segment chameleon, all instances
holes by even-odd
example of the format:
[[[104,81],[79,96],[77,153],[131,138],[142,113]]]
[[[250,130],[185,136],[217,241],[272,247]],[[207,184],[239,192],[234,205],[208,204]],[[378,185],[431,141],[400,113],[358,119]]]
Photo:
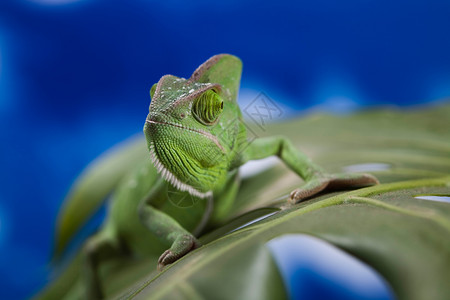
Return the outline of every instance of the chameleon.
[[[214,227],[225,220],[232,207],[239,188],[239,167],[249,161],[262,159],[271,156],[276,156],[294,172],[304,180],[304,184],[292,191],[286,201],[292,205],[324,191],[347,188],[357,188],[378,184],[378,180],[370,174],[348,173],[329,174],[313,162],[282,135],[249,140],[241,111],[237,103],[237,98],[242,70],[242,62],[238,57],[228,54],[220,54],[212,57],[198,67],[188,79],[167,74],[151,87],[149,111],[143,129],[147,144],[149,159],[141,161],[116,187],[112,197],[107,217],[98,232],[89,238],[82,248],[84,285],[87,299],[103,299],[104,295],[99,269],[103,262],[113,257],[126,253],[141,256],[156,255],[158,271],[201,246],[198,238],[204,229]],[[190,198],[190,205],[177,205]]]

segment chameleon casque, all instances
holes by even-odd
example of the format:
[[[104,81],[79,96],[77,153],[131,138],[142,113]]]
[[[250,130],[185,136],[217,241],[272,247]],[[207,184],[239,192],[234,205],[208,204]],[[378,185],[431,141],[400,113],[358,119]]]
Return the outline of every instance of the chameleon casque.
[[[224,53],[212,57],[196,69],[189,79],[168,75],[163,76],[150,90],[151,101],[144,127],[150,158],[142,163],[120,182],[113,195],[107,218],[99,231],[88,240],[83,247],[84,279],[87,299],[103,299],[102,283],[98,271],[102,263],[112,257],[125,253],[143,256],[159,256],[158,269],[174,262],[188,253],[201,246],[197,238],[204,228],[219,224],[224,220],[235,199],[239,186],[238,168],[246,162],[276,155],[294,172],[305,181],[304,185],[292,192],[287,201],[291,203],[297,203],[326,189],[353,188],[377,184],[377,179],[370,174],[328,174],[292,145],[290,141],[280,136],[276,136],[248,141],[240,110],[236,100],[240,82],[242,64],[239,58]],[[187,197],[198,199],[187,207],[173,205]]]

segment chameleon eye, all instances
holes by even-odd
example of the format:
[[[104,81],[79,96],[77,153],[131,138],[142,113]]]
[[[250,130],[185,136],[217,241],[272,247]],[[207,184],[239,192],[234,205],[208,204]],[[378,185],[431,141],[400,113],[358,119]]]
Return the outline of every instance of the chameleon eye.
[[[205,125],[213,125],[217,121],[218,117],[223,110],[223,101],[217,93],[212,90],[208,90],[195,99],[192,107],[192,111],[195,118],[201,123]]]

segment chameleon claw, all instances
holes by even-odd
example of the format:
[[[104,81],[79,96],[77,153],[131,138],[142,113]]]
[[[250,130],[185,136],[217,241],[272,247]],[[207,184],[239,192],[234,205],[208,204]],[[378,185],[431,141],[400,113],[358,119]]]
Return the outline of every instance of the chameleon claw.
[[[315,195],[324,190],[325,190],[328,185],[330,181],[325,177],[321,177],[312,180],[306,183],[303,187],[293,190],[290,194],[288,201],[291,204],[295,204],[314,195]]]
[[[160,273],[163,269],[168,263],[164,263],[166,258],[167,257],[173,255],[171,250],[169,249],[168,249],[159,257],[158,262],[157,269]]]
[[[170,264],[174,262],[196,248],[200,247],[200,243],[194,236],[187,234],[183,234],[178,237],[173,244],[171,248],[167,250],[159,257],[158,261],[157,270],[162,271],[165,266]]]
[[[351,174],[341,173],[343,174],[322,175],[313,179],[309,181],[303,186],[292,191],[289,197],[288,202],[290,204],[294,204],[298,203],[319,193],[325,190],[329,191],[350,188],[357,188],[379,184],[378,179],[372,175],[368,174]]]

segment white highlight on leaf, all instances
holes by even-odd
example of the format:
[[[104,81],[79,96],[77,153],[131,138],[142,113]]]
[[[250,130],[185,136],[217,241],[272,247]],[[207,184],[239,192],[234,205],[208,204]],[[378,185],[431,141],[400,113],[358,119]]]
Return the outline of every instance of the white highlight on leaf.
[[[450,203],[450,196],[446,196],[430,195],[423,195],[419,196],[415,196],[415,198],[423,200],[435,201],[439,202]]]
[[[240,177],[243,179],[249,178],[257,175],[269,169],[274,166],[280,162],[279,158],[275,156],[271,156],[263,159],[250,161],[241,166],[239,170]]]
[[[248,222],[234,229],[227,233],[228,234],[229,234],[243,228],[247,227],[251,225],[267,218],[277,213],[279,211],[275,211],[262,216]]]

